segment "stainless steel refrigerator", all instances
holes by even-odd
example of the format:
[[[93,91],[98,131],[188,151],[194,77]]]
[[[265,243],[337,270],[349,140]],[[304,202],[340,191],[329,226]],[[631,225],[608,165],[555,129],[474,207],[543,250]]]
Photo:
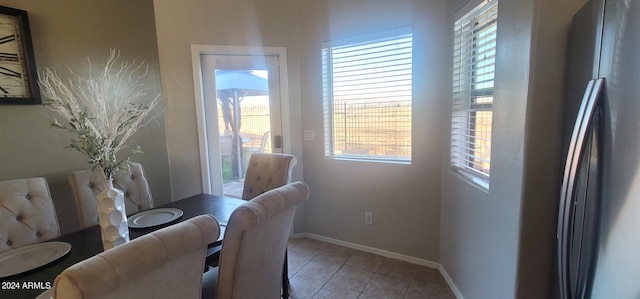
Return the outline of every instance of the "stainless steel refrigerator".
[[[566,158],[559,210],[557,236],[557,285],[560,298],[640,298],[640,0],[591,0],[574,16],[571,29],[567,73],[567,93],[565,107],[565,138],[563,154]]]

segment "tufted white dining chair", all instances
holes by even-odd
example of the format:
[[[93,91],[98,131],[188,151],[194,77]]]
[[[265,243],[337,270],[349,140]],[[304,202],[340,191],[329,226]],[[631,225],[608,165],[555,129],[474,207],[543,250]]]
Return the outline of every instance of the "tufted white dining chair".
[[[9,180],[0,182],[0,253],[13,249],[40,242],[60,236],[59,226],[54,206],[46,179],[38,177],[33,178]]]
[[[202,287],[202,271],[208,244],[217,240],[221,229],[217,221],[212,215],[201,215],[147,234],[73,265],[66,269],[55,279],[53,288],[54,298],[74,299],[85,298],[97,299],[108,298],[151,298],[155,299],[200,298]]]
[[[96,195],[102,191],[103,185],[103,177],[100,168],[93,170],[89,169],[76,171],[69,173],[68,178],[70,184],[73,192],[81,229],[99,224],[96,203]],[[114,175],[113,182],[114,187],[123,191],[125,199],[125,207],[127,215],[131,215],[141,211],[153,208],[153,201],[144,170],[141,164],[132,162],[128,171],[120,173]]]
[[[282,287],[286,247],[290,229],[298,204],[307,200],[309,196],[309,186],[303,182],[294,182],[261,194],[237,208],[230,217],[224,235],[219,267],[213,268],[204,274],[203,285],[203,298],[229,299],[234,298],[280,298]]]
[[[294,155],[275,153],[255,153],[251,155],[244,182],[242,199],[249,200],[269,190],[285,185],[291,181],[292,169],[297,163],[297,159]]]
[[[282,186],[290,183],[293,168],[297,163],[297,159],[294,155],[278,153],[254,153],[251,155],[244,182],[242,199],[246,200],[250,200],[259,195],[265,192]],[[217,250],[208,260],[208,266],[217,267],[219,262],[220,250]]]

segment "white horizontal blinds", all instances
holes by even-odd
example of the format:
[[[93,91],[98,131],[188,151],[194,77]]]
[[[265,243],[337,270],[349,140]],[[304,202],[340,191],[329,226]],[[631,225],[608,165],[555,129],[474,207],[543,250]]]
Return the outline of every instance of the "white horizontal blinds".
[[[325,150],[327,156],[371,160],[394,160],[409,161],[411,157],[411,108],[412,86],[412,35],[408,29],[400,33],[396,31],[390,35],[379,34],[375,39],[350,43],[335,41],[325,44],[323,51],[323,69],[325,132]]]
[[[459,170],[488,179],[490,174],[491,134],[496,45],[497,13],[497,1],[489,2],[483,1],[480,5],[456,21],[454,29],[453,97],[452,118],[451,164]]]
[[[323,91],[323,113],[325,148],[325,156],[334,156],[334,151],[333,137],[332,120],[333,110],[331,98],[332,92],[331,60],[331,53],[330,49],[323,46],[322,53],[322,65],[323,73],[322,71]]]

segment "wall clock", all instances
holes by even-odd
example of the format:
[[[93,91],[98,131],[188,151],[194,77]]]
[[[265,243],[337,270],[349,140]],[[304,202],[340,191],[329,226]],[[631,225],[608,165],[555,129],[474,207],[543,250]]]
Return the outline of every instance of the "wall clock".
[[[41,104],[41,99],[39,89],[37,83],[37,78],[33,48],[31,38],[27,12],[22,10],[0,6],[0,104]]]

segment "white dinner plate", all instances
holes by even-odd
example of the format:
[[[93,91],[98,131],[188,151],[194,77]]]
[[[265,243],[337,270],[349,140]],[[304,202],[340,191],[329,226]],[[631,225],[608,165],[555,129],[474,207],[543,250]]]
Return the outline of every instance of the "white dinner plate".
[[[42,266],[54,261],[63,256],[70,251],[71,245],[64,242],[43,242],[14,249],[0,254],[0,278],[22,273]]]
[[[53,288],[52,288],[45,291],[36,297],[35,299],[52,299],[53,297]]]
[[[173,208],[159,208],[157,209],[152,209],[141,212],[133,215],[128,218],[128,226],[132,228],[144,228],[151,227],[167,223],[173,221],[177,219],[183,215],[183,211]]]

